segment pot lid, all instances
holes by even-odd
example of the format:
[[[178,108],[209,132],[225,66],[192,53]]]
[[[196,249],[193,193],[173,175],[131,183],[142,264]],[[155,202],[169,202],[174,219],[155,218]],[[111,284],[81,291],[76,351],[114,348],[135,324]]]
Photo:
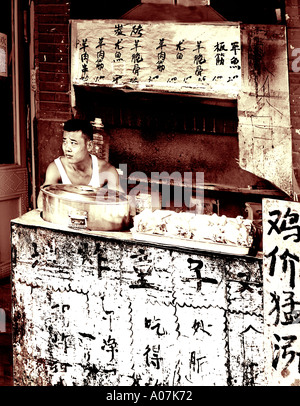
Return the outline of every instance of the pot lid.
[[[61,198],[74,201],[82,202],[86,202],[98,204],[103,204],[116,203],[127,202],[127,198],[126,194],[117,190],[111,189],[104,187],[99,188],[90,186],[82,185],[56,184],[46,185],[41,188],[42,192],[47,195],[54,197]]]

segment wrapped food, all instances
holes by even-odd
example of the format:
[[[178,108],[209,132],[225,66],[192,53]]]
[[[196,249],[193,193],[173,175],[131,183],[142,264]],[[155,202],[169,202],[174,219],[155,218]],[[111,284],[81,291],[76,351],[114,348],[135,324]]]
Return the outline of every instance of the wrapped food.
[[[142,212],[134,217],[134,227],[135,231],[140,232],[152,233],[157,234],[164,234],[166,227],[166,218],[173,213],[172,211],[162,210],[157,210],[153,211],[150,209],[144,209]]]
[[[173,214],[168,216],[166,219],[166,231],[165,235],[172,236],[176,236],[182,238],[186,238],[190,239],[192,236],[192,234],[189,223],[189,218],[188,213],[177,213],[173,212]]]
[[[177,213],[173,211],[165,210],[156,210],[152,212],[149,208],[134,217],[134,226],[133,231],[141,233],[156,234],[172,237],[204,242],[211,242],[227,244],[238,246],[251,247],[253,242],[253,228],[251,220],[246,220],[239,216],[235,218],[229,218],[225,215],[219,216],[217,214],[209,215],[189,213],[185,212],[181,213]]]

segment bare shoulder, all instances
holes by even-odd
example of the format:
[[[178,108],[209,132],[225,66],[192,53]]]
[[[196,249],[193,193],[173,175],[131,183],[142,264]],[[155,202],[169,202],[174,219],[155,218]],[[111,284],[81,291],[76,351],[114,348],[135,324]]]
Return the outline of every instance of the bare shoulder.
[[[60,179],[60,175],[57,167],[55,163],[56,162],[51,162],[46,169],[45,180],[41,187],[54,184],[59,183]],[[43,209],[43,205],[42,192],[40,191],[38,195],[37,202],[37,206],[39,209]]]
[[[110,187],[112,188],[119,187],[119,175],[115,167],[108,162],[101,159],[98,159],[99,171],[100,184],[102,185],[107,184],[109,188]]]
[[[47,169],[47,171],[54,172],[52,171],[57,171],[58,173],[58,169],[57,166],[53,160],[48,166]]]
[[[101,173],[106,172],[117,173],[116,168],[108,162],[104,160],[98,158],[98,162],[99,172]]]
[[[58,182],[60,179],[60,174],[56,165],[54,161],[48,165],[46,172],[45,180],[44,184],[51,184],[58,183]]]

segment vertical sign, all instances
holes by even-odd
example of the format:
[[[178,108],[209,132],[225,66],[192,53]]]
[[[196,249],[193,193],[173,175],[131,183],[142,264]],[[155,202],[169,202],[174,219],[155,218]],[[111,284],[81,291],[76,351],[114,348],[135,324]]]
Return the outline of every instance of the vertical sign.
[[[0,76],[7,77],[7,36],[6,34],[0,33]]]
[[[300,203],[295,202],[266,199],[263,202],[263,243],[264,257],[263,262],[264,268],[264,314],[265,320],[264,324],[266,365],[265,369],[267,385],[280,385],[289,386],[300,385],[300,243]]]

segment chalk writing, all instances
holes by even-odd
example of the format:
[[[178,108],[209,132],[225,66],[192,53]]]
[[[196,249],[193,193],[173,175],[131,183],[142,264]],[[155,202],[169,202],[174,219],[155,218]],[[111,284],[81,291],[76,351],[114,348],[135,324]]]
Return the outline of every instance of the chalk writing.
[[[231,43],[231,47],[230,51],[234,52],[233,53],[233,55],[230,60],[230,68],[241,69],[240,62],[238,55],[238,51],[240,51],[240,47],[238,41],[236,41]],[[238,77],[238,75],[235,76]]]
[[[202,65],[206,63],[206,60],[202,53],[201,49],[204,49],[204,46],[200,45],[202,44],[202,41],[197,41],[196,48],[192,49],[194,50],[192,51],[197,53],[194,56],[194,62],[196,66],[195,73],[195,74],[198,78],[198,80],[206,80],[206,76],[202,77],[202,74],[203,70]]]
[[[291,212],[291,208],[288,208],[282,218],[282,213],[280,210],[276,210],[269,212],[270,217],[277,216],[276,220],[268,220],[268,222],[271,226],[268,231],[268,235],[272,234],[273,230],[278,234],[284,233],[288,231],[296,231],[292,234],[288,233],[283,236],[284,241],[285,240],[294,236],[295,236],[294,242],[300,242],[300,225],[298,225],[299,219],[299,214]]]
[[[93,255],[97,255],[97,259],[98,263],[97,265],[98,271],[98,276],[99,280],[101,278],[104,271],[106,271],[110,270],[109,266],[103,264],[107,264],[108,260],[107,259],[104,255],[103,251],[101,248],[99,243],[96,243],[96,245]]]
[[[105,45],[103,36],[101,39],[100,37],[96,47],[97,51],[96,56],[96,66],[99,71],[102,71],[104,68],[104,64],[105,52],[103,48]]]
[[[179,60],[183,59],[184,53],[182,52],[186,49],[183,45],[183,44],[185,40],[184,39],[180,41],[176,44],[176,59],[181,59]]]
[[[157,69],[159,72],[163,72],[165,69],[165,64],[164,64],[166,57],[166,53],[164,49],[166,46],[164,37],[159,40],[159,45],[155,49],[159,51],[157,54],[157,61],[156,66],[157,64]]]
[[[80,244],[78,249],[78,253],[82,258],[82,263],[84,264],[86,261],[92,264],[92,258],[90,256],[89,245],[86,243],[82,243],[84,244]]]
[[[121,44],[123,40],[124,39],[118,39],[116,43],[115,44],[115,60],[114,58],[113,62],[119,62],[123,61],[122,54],[121,50],[125,47],[121,46]]]
[[[154,316],[153,320],[151,319],[145,318],[145,328],[152,329],[150,330],[155,330],[157,335],[160,336],[162,336],[166,334],[166,330],[162,327],[161,326],[160,319],[156,319]]]
[[[110,336],[106,339],[103,339],[103,341],[104,345],[100,348],[103,350],[107,352],[111,353],[111,357],[110,362],[114,360],[115,358],[115,353],[118,352],[116,340],[109,335]]]
[[[223,42],[217,42],[217,43],[214,48],[215,53],[216,51],[215,57],[215,61],[217,66],[226,64],[225,63],[225,52],[229,51],[228,50],[225,46],[225,43]]]
[[[214,278],[202,277],[201,274],[201,270],[203,266],[203,261],[190,258],[187,260],[190,268],[190,270],[194,271],[196,273],[197,287],[197,291],[201,291],[202,285],[202,283],[209,283],[216,284],[218,283],[216,279]],[[194,269],[193,267],[192,269],[192,265],[195,265]]]
[[[134,45],[134,47],[130,49],[134,51],[132,55],[132,61],[134,65],[132,71],[134,75],[139,76],[140,66],[139,64],[143,61],[143,59],[139,51],[137,50],[142,46],[140,45],[139,44],[139,40],[135,40]]]
[[[114,28],[114,31],[115,35],[120,36],[125,36],[125,32],[124,34],[123,29],[124,28],[123,24],[116,24]]]
[[[210,336],[211,336],[211,332],[210,334],[209,332],[205,330],[204,323],[204,321],[202,320],[199,321],[195,319],[192,327],[194,331],[194,335],[195,334],[199,331],[201,331],[205,333]],[[211,324],[208,324],[208,327],[211,327]]]
[[[190,355],[189,365],[191,370],[191,371],[195,372],[199,374],[202,366],[206,361],[207,363],[206,356],[201,356],[197,357],[196,355],[196,351],[192,351]]]
[[[145,349],[145,351],[143,355],[145,356],[145,362],[148,367],[152,365],[156,369],[160,369],[161,367],[161,361],[164,359],[158,355],[160,355],[160,345],[153,345],[151,348],[148,344]]]
[[[134,36],[141,37],[143,36],[143,28],[141,24],[137,24],[139,25],[133,25],[130,35],[130,36]]]
[[[72,367],[72,364],[68,363],[61,362],[55,359],[49,359],[48,362],[51,372],[57,373],[59,372],[64,373],[68,372],[68,368]]]
[[[240,384],[246,375],[239,372],[247,369],[247,384],[256,384],[262,375],[261,362],[263,355],[258,336],[251,333],[253,329],[241,338],[246,323],[260,330],[262,298],[256,289],[240,292],[238,288],[241,279],[244,284],[252,283],[261,263],[255,259],[249,263],[242,258],[218,255],[193,254],[179,250],[153,246],[102,237],[86,234],[68,233],[39,227],[33,238],[28,235],[32,230],[13,233],[13,243],[20,242],[14,273],[14,320],[16,325],[15,354],[20,354],[16,366],[16,378],[21,384],[22,376],[26,376],[30,384],[94,385],[101,386],[134,385],[226,385],[230,379],[236,384]],[[281,311],[279,322],[297,321],[296,313],[299,308],[297,292],[290,288],[280,300]],[[286,350],[285,364],[295,351],[295,357],[290,366],[296,365],[298,360],[296,340]],[[278,344],[280,348],[279,363],[287,341],[282,340]],[[38,259],[39,272],[30,265]],[[279,336],[284,337],[298,334],[287,332]],[[40,283],[32,291],[31,282]],[[241,360],[244,369],[240,368],[236,359]],[[237,328],[236,320],[240,320],[242,328]],[[275,319],[277,314],[275,309],[270,316]],[[69,270],[61,274],[67,263]]]
[[[285,369],[288,368],[291,363],[295,361],[297,364],[297,370],[300,374],[300,352],[295,351],[293,348],[295,341],[297,341],[297,336],[293,335],[284,336],[280,337],[278,334],[274,334],[276,341],[274,347],[274,357],[272,363],[272,365],[275,370],[277,369],[280,357],[285,360],[287,359],[284,366]],[[298,357],[298,361],[297,358],[295,358]]]
[[[86,80],[88,80],[88,74],[89,68],[88,70],[89,55],[87,51],[87,48],[89,48],[89,45],[87,43],[87,39],[85,38],[86,39],[82,39],[81,45],[79,49],[82,51],[80,55],[80,57],[82,65],[81,70],[82,74],[81,79]]]
[[[274,321],[274,325],[276,326],[280,323],[283,325],[293,324],[300,323],[299,317],[300,313],[300,306],[297,310],[297,306],[300,305],[300,301],[296,301],[294,297],[295,293],[291,291],[283,291],[283,297],[281,297],[275,292],[270,292],[271,301],[274,305],[273,309],[269,313],[270,316],[274,312],[276,317]],[[282,312],[282,320],[280,318]]]

